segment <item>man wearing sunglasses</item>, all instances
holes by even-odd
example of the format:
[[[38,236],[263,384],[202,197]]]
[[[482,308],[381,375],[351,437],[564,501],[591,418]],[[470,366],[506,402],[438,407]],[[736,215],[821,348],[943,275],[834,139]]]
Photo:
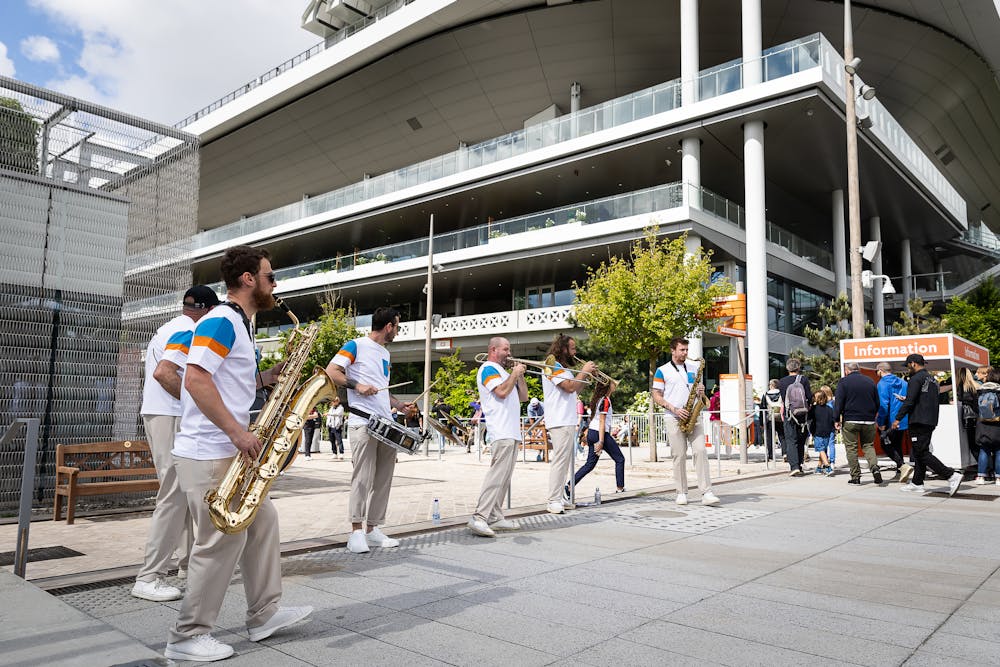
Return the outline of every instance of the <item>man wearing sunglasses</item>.
[[[189,561],[187,586],[176,623],[170,633],[164,656],[175,660],[214,661],[230,657],[235,649],[211,636],[237,563],[241,566],[246,608],[246,624],[251,642],[258,642],[310,615],[312,607],[280,607],[282,592],[278,515],[271,498],[262,499],[254,521],[246,530],[228,535],[216,529],[204,500],[207,491],[218,488],[235,457],[256,458],[263,445],[249,428],[251,407],[259,385],[273,384],[284,364],[258,372],[258,351],[250,323],[255,314],[273,308],[275,281],[268,251],[248,246],[235,246],[226,250],[221,262],[221,273],[227,288],[227,301],[198,323],[190,345],[181,395],[181,426],[175,437],[173,454],[179,483],[193,517],[195,538]]]
[[[171,451],[181,415],[180,390],[187,353],[197,321],[220,302],[212,288],[198,284],[186,291],[183,298],[182,313],[159,328],[147,347],[145,361],[145,377],[142,405],[140,411],[160,484],[145,550],[144,560],[131,593],[135,597],[155,601],[177,600],[183,596],[179,589],[164,582],[175,548],[178,556],[178,577],[185,578],[192,541],[191,518],[185,497],[178,484]]]

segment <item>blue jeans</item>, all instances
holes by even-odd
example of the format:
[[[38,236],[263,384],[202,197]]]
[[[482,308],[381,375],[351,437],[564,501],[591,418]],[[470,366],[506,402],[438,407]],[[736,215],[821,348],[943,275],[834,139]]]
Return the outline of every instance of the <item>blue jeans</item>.
[[[606,432],[604,436],[603,452],[605,450],[615,463],[616,484],[618,489],[625,489],[624,472],[625,458],[619,446],[611,434]],[[574,477],[574,485],[578,484],[597,465],[599,454],[595,454],[595,446],[599,438],[599,432],[590,428],[587,433],[588,449],[589,453],[586,463],[578,469]]]
[[[1000,468],[1000,449],[993,453],[984,448],[980,448],[978,459],[978,475],[981,477],[991,473],[995,476]]]
[[[835,436],[832,432],[829,436],[814,436],[813,439],[814,450],[818,455],[822,452],[826,452],[830,464],[833,465],[835,461]]]

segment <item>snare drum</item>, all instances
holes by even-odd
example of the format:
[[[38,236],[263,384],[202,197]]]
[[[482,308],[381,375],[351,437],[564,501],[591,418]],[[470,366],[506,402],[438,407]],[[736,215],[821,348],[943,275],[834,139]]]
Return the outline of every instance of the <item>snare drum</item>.
[[[372,413],[368,418],[367,431],[372,437],[400,451],[411,455],[415,453],[423,439],[422,434],[418,431],[403,426],[391,420]]]

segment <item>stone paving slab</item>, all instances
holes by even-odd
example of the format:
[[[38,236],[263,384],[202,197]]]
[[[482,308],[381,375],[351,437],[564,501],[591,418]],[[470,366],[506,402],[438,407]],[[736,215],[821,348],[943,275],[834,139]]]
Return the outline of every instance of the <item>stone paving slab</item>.
[[[485,540],[455,526],[404,538],[399,548],[354,555],[340,548],[284,557],[284,604],[311,604],[317,609],[309,620],[258,644],[249,641],[243,622],[245,601],[239,576],[234,579],[219,618],[218,639],[232,643],[238,654],[223,665],[405,664],[409,665],[628,665],[632,664],[765,665],[946,665],[999,664],[1000,552],[995,550],[986,501],[929,497],[900,499],[896,485],[856,487],[817,477],[746,479],[718,486],[722,508],[676,507],[672,494],[639,497],[556,515],[523,516],[525,530]],[[120,638],[147,657],[161,652],[179,603],[151,603],[130,598],[127,583],[50,597],[25,582],[15,582],[13,605],[29,594],[40,596],[39,608],[57,605],[47,619],[8,617],[4,630],[30,647],[44,647],[52,635],[78,639],[90,665],[110,664],[101,653],[103,637]],[[669,529],[675,513],[717,512],[708,528],[697,533]],[[821,497],[834,525],[825,531],[809,490]],[[631,514],[657,519],[642,526],[621,519]],[[33,664],[57,664],[42,654]]]

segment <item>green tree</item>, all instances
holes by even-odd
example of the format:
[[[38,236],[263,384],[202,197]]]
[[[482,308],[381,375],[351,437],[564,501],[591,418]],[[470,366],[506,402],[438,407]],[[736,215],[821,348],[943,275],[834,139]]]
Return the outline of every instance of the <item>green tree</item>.
[[[26,173],[36,173],[38,169],[37,147],[38,143],[38,124],[16,99],[0,97],[0,167]]]
[[[811,346],[817,349],[817,354],[807,356],[801,348],[793,350],[791,356],[802,363],[816,389],[822,385],[827,385],[834,389],[841,376],[840,361],[840,341],[852,337],[851,330],[842,328],[841,323],[849,321],[851,314],[851,306],[846,295],[842,293],[836,298],[818,309],[818,317],[823,326],[818,328],[808,326],[804,328],[803,334]],[[866,337],[876,337],[880,334],[871,323],[865,322]]]
[[[924,302],[917,297],[909,301],[910,314],[905,311],[900,313],[900,319],[892,325],[896,335],[913,335],[933,333],[943,333],[949,330],[947,320],[932,315],[933,302]]]
[[[991,359],[1000,358],[1000,289],[992,279],[984,279],[967,298],[956,298],[949,303],[946,311],[945,318],[951,331],[960,336],[985,347],[989,350]]]
[[[432,392],[441,397],[443,401],[452,407],[452,414],[458,417],[468,418],[472,416],[472,411],[469,406],[472,401],[478,399],[478,390],[476,384],[476,377],[478,366],[470,369],[468,365],[460,359],[461,348],[457,348],[453,354],[442,358],[440,367],[435,374],[434,378],[435,382]],[[536,375],[529,375],[525,377],[529,397],[536,397],[542,400],[543,394],[540,378]]]
[[[321,307],[322,313],[316,321],[319,325],[319,331],[308,355],[307,361],[303,367],[301,381],[306,381],[316,367],[325,368],[344,343],[361,335],[354,324],[356,314],[352,305],[344,305],[333,293],[326,293]],[[285,330],[279,336],[280,341],[279,350],[276,355],[262,359],[261,369],[265,370],[283,359],[290,332]]]
[[[713,322],[712,313],[716,299],[733,293],[733,287],[726,278],[715,279],[710,259],[712,253],[701,248],[695,253],[688,253],[685,234],[673,239],[658,239],[656,227],[651,227],[633,244],[628,257],[611,257],[609,261],[589,270],[585,285],[576,289],[576,322],[586,329],[595,344],[626,358],[643,359],[648,362],[647,387],[651,389],[653,376],[660,356],[668,349],[671,338],[709,329]],[[653,406],[650,402],[650,459],[656,461],[655,439],[653,435]]]

